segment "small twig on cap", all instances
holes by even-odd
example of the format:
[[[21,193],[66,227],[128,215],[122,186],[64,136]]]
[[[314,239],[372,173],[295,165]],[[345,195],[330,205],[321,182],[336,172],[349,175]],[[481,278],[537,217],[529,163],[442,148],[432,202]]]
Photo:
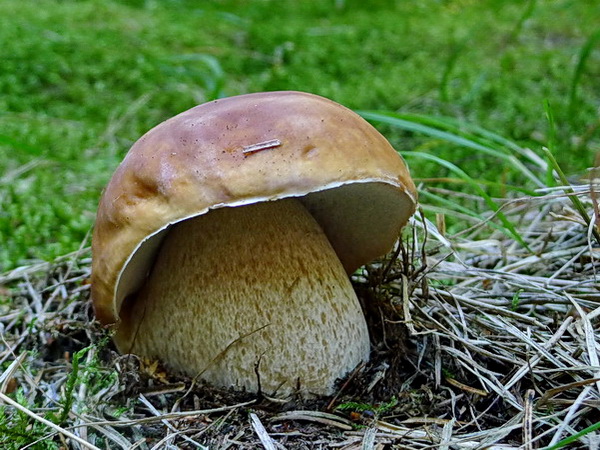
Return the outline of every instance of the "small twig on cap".
[[[280,146],[282,142],[277,139],[272,139],[274,140],[270,140],[250,145],[243,147],[242,153],[247,154],[274,148]]]

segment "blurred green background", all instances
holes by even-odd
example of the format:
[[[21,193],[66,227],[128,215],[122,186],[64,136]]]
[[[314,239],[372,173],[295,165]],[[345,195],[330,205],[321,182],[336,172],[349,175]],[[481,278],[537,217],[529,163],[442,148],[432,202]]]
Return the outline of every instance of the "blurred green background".
[[[78,249],[92,225],[100,191],[129,147],[143,133],[166,118],[212,98],[257,91],[289,89],[307,91],[325,96],[356,110],[377,110],[452,118],[485,128],[541,155],[541,146],[551,146],[565,171],[576,175],[591,165],[600,146],[600,7],[597,0],[507,1],[493,0],[422,0],[418,1],[364,0],[259,0],[253,1],[117,0],[0,0],[0,272],[39,259],[48,259]],[[521,183],[513,168],[449,141],[376,123],[398,150],[428,152],[453,163],[480,179]],[[424,159],[409,160],[414,177],[421,179],[447,177],[447,169]],[[545,104],[554,115],[555,133],[551,135]]]

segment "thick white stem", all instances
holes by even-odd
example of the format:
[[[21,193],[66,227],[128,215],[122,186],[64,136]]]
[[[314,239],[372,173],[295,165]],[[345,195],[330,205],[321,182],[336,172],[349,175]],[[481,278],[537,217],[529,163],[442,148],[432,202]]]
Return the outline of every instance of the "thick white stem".
[[[176,225],[166,238],[147,283],[135,300],[124,307],[121,316],[122,321],[115,339],[120,350],[158,358],[168,366],[192,376],[198,375],[214,385],[256,391],[258,387],[257,370],[263,391],[270,394],[287,395],[299,388],[303,394],[332,394],[336,381],[369,357],[369,341],[367,327],[358,301],[342,265],[320,227],[296,198],[232,208],[222,208]]]

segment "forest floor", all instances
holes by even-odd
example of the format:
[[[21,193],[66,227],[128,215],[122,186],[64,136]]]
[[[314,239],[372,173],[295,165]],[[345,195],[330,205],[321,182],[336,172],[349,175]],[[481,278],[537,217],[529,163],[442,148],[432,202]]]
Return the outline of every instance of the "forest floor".
[[[357,272],[353,279],[369,324],[372,343],[372,360],[341,381],[335,397],[306,401],[298,398],[279,400],[268,396],[217,390],[194,380],[169,374],[156,362],[116,353],[108,332],[95,322],[89,297],[90,253],[84,242],[77,252],[52,262],[19,268],[0,276],[0,288],[7,299],[0,306],[0,361],[8,368],[0,374],[0,394],[6,405],[0,411],[0,443],[4,449],[110,448],[139,449],[209,448],[322,449],[447,448],[597,448],[600,398],[599,330],[600,288],[598,281],[600,249],[592,231],[567,199],[576,195],[591,214],[598,209],[595,193],[598,186],[581,184],[568,196],[560,189],[549,189],[540,195],[502,202],[502,209],[525,240],[528,250],[498,230],[482,234],[483,222],[452,237],[417,213],[407,228],[401,244],[392,255]]]

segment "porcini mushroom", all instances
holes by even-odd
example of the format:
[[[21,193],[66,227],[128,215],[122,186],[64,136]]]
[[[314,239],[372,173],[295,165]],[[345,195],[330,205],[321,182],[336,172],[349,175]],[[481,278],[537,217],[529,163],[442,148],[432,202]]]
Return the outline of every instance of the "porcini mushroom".
[[[118,350],[160,359],[167,367],[203,379],[218,386],[257,391],[286,395],[296,391],[307,394],[331,394],[337,381],[369,357],[369,336],[361,307],[347,276],[360,266],[389,251],[415,208],[416,190],[402,159],[381,134],[351,110],[327,99],[301,92],[269,92],[226,98],[197,106],[168,120],[148,132],[133,145],[108,184],[100,200],[93,238],[92,297],[97,317],[104,324],[115,324],[114,340]]]

